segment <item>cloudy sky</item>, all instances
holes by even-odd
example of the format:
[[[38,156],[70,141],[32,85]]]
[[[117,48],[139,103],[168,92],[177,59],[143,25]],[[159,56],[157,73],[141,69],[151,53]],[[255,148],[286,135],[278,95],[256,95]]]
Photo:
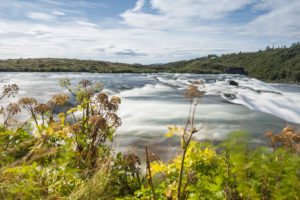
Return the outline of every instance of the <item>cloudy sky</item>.
[[[255,51],[263,49],[268,45],[275,46],[287,45],[300,40],[300,0],[295,0],[0,0],[0,59],[15,58],[34,58],[45,57],[90,59],[134,63],[161,63],[204,56],[208,54],[223,54],[240,51],[244,52]]]

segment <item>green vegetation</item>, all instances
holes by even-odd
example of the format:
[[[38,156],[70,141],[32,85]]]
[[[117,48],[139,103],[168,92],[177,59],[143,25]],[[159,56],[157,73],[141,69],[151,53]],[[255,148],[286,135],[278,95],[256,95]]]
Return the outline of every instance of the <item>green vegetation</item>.
[[[93,200],[102,199],[106,200],[115,199],[142,200],[155,199],[198,199],[300,199],[300,173],[300,135],[295,132],[292,127],[287,127],[279,134],[268,131],[265,135],[270,143],[270,148],[263,148],[251,149],[248,144],[249,138],[244,132],[238,132],[231,134],[227,140],[217,146],[205,143],[199,143],[192,140],[193,134],[201,134],[200,127],[196,128],[194,124],[195,109],[201,94],[198,87],[202,82],[195,82],[185,91],[185,98],[194,98],[185,127],[169,127],[170,132],[165,135],[169,137],[176,135],[181,141],[182,154],[172,160],[164,162],[146,148],[146,167],[142,164],[141,159],[134,153],[123,155],[114,151],[111,144],[114,140],[115,131],[121,124],[121,120],[116,113],[121,102],[120,98],[114,96],[110,97],[101,91],[103,85],[86,80],[81,80],[74,90],[68,79],[62,79],[59,83],[61,87],[67,88],[70,94],[57,94],[52,96],[48,103],[39,103],[33,97],[23,98],[16,103],[12,103],[0,108],[0,113],[3,117],[3,123],[0,127],[0,199],[68,199]],[[69,109],[66,113],[59,113],[56,117],[55,109],[66,104],[72,96],[78,101],[78,106]],[[4,86],[0,100],[11,97],[18,92],[18,87],[13,84]],[[13,120],[22,108],[32,117],[24,123]]]
[[[113,73],[130,73],[155,72],[157,71],[150,66],[143,66],[139,64],[133,64],[115,63],[109,62],[88,60],[66,59],[42,58],[37,59],[16,59],[0,60],[0,71],[11,72],[90,72]]]
[[[294,44],[293,44],[288,48],[266,48],[266,50],[253,53],[236,53],[219,56],[211,55],[201,58],[188,61],[183,61],[165,64],[163,69],[169,72],[173,72],[206,73],[236,73],[245,74],[251,77],[266,81],[273,81],[296,82],[300,82],[300,46],[299,42]]]
[[[151,65],[129,64],[115,63],[99,61],[68,59],[53,59],[49,58],[33,59],[16,59],[0,60],[0,71],[35,72],[89,72],[112,73],[154,73],[158,72],[185,73],[218,74],[222,73],[245,74],[251,77],[270,82],[300,82],[300,42],[292,44],[289,48],[284,47],[280,48],[273,48],[267,47],[266,50],[252,53],[236,53],[219,56],[213,55],[186,61],[175,62],[159,65]]]

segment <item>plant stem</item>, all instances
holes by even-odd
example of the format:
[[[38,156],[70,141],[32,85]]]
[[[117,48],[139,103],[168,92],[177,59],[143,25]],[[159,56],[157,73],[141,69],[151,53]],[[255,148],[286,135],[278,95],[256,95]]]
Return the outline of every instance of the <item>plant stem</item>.
[[[148,150],[147,146],[145,146],[146,154],[146,159],[147,167],[149,175],[149,180],[151,187],[153,195],[153,199],[156,200],[155,192],[152,180],[150,165],[150,164],[148,156]]]
[[[184,162],[188,146],[190,142],[192,137],[192,133],[191,132],[187,141],[184,149],[183,150],[181,162],[180,172],[178,180],[178,186],[177,195],[177,199],[180,200],[181,196],[181,185],[183,173],[184,167]]]
[[[194,125],[194,121],[195,113],[197,102],[196,97],[194,100],[193,111],[192,108],[192,101],[190,107],[189,114],[184,131],[184,134],[180,137],[183,137],[183,142],[185,142],[185,144],[183,148],[183,150],[181,162],[180,172],[178,180],[178,186],[177,195],[177,199],[180,200],[181,198],[181,184],[183,175],[184,167],[184,162],[187,150],[190,142],[192,138],[192,136],[195,132]],[[187,141],[186,142],[184,138],[186,131],[186,130],[189,124],[190,124],[191,130],[190,128],[190,133],[189,133]]]

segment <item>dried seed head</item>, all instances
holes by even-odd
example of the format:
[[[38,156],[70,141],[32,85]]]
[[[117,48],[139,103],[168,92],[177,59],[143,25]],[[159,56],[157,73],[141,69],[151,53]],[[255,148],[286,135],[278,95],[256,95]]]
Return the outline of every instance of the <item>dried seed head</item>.
[[[160,159],[155,153],[151,153],[151,155],[149,155],[149,160],[150,162],[159,161]]]
[[[110,122],[110,124],[116,128],[120,126],[121,126],[122,122],[120,118],[114,113],[109,113],[107,117],[109,122]]]
[[[12,116],[17,114],[17,113],[21,112],[21,110],[18,104],[14,103],[10,103],[6,108],[6,110],[10,113],[11,113]]]
[[[107,123],[105,118],[102,117],[102,115],[93,115],[95,116],[91,116],[89,119],[89,124],[94,127],[98,129],[98,128],[102,129],[105,128]]]
[[[14,96],[17,92],[18,94],[19,88],[16,84],[10,84],[12,85],[8,84],[10,85],[4,85],[2,94],[5,96],[9,96],[7,97]]]
[[[188,88],[184,93],[184,98],[199,98],[201,97],[201,93],[198,89],[198,87],[192,84],[193,85],[189,85]]]
[[[293,134],[295,134],[291,131],[290,131],[285,134],[289,137],[292,137]]]
[[[108,103],[108,98],[107,94],[103,93],[99,93],[96,98],[96,99],[99,103],[106,104]]]
[[[114,103],[108,103],[107,108],[109,112],[116,112],[117,111],[119,107],[118,104]]]
[[[93,96],[95,94],[95,90],[91,88],[89,88],[88,90],[87,88],[87,93],[89,96]]]
[[[121,99],[119,97],[113,96],[112,98],[111,96],[110,103],[118,104],[121,104]]]
[[[267,132],[266,130],[265,137],[267,138],[273,135],[273,131],[269,130]]]
[[[81,80],[79,83],[79,85],[82,85],[84,87],[90,86],[91,85],[91,81],[87,80]]]
[[[126,163],[131,166],[135,166],[136,164],[141,165],[141,162],[139,158],[136,154],[132,153],[125,155],[124,158],[123,158]]]
[[[31,97],[23,97],[25,98],[21,98],[18,102],[24,109],[26,106],[27,105],[33,106],[37,104],[37,100],[35,98]]]
[[[50,109],[46,104],[41,103],[41,104],[36,105],[34,109],[35,112],[41,114],[43,114]]]
[[[52,103],[58,106],[59,106],[63,105],[69,101],[69,99],[68,95],[64,94],[55,94],[55,96],[54,94],[49,102],[50,103]]]
[[[285,133],[290,132],[294,132],[293,128],[289,127],[285,127],[282,132]]]

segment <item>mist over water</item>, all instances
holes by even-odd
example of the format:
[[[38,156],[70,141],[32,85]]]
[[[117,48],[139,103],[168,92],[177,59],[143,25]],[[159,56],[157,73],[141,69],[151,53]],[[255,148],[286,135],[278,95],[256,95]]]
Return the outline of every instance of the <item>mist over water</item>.
[[[179,143],[179,138],[165,138],[164,134],[168,131],[167,126],[178,125],[184,125],[187,117],[191,99],[183,99],[183,92],[191,82],[196,80],[204,82],[204,88],[199,88],[206,93],[200,100],[196,113],[196,127],[205,126],[201,131],[193,137],[198,140],[212,140],[222,141],[231,131],[246,130],[254,138],[250,142],[261,145],[265,143],[264,132],[269,129],[279,132],[285,125],[290,124],[297,130],[300,126],[300,85],[268,84],[261,81],[240,75],[211,75],[189,74],[170,74],[166,73],[152,74],[109,74],[87,73],[0,73],[0,87],[6,84],[17,83],[21,91],[15,98],[3,100],[0,104],[5,105],[10,101],[16,101],[21,97],[34,97],[41,102],[47,102],[53,94],[69,92],[59,86],[58,81],[62,78],[69,78],[74,86],[82,79],[86,79],[94,81],[100,81],[104,86],[104,91],[111,95],[119,96],[122,100],[119,113],[123,123],[117,132],[116,144],[120,151],[141,151],[146,144],[158,153],[174,151]],[[25,119],[25,112],[18,119]],[[238,86],[230,85],[233,80]],[[165,153],[165,157],[169,154]]]

